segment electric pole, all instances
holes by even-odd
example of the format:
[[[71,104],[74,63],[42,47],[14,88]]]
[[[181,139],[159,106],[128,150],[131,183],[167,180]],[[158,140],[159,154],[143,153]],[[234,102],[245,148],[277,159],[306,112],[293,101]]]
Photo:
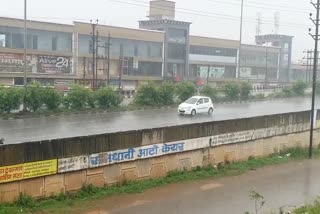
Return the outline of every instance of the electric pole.
[[[241,62],[242,46],[242,38],[243,22],[243,14],[244,0],[241,0],[241,11],[240,26],[240,43],[239,48],[238,61],[237,63],[238,71],[236,76],[238,76],[238,80],[240,80],[241,76],[240,78],[241,73],[240,68],[241,70]]]
[[[268,79],[268,47],[266,47],[266,64],[265,79],[265,85],[264,83],[265,87],[267,87]]]
[[[316,19],[312,19],[312,13],[310,13],[310,19],[315,25],[315,35],[311,34],[311,29],[309,29],[309,33],[311,36],[315,41],[314,55],[313,66],[313,70],[312,89],[312,97],[311,116],[310,133],[309,152],[309,156],[310,160],[312,158],[313,140],[313,134],[315,115],[316,117],[315,110],[315,95],[316,85],[317,73],[318,55],[318,51],[319,31],[319,20],[320,0],[317,0],[317,3],[311,2],[311,4],[315,7],[316,11]]]
[[[108,34],[108,45],[107,43],[108,49],[108,57],[107,55],[108,59],[108,63],[106,64],[108,64],[107,79],[107,84],[109,87],[110,83],[110,48],[111,44],[110,42],[111,38],[110,35],[110,31]]]
[[[95,49],[96,53],[94,54],[96,54],[95,63],[96,64],[95,69],[95,89],[99,88],[98,87],[98,71],[99,63],[98,65],[99,49],[99,33],[97,30],[96,37],[96,45]]]
[[[92,88],[95,89],[95,78],[96,62],[96,49],[95,51],[96,47],[96,28],[98,24],[98,20],[96,20],[96,23],[93,23],[91,19],[90,23],[91,21],[92,31],[91,33],[92,37],[92,71],[93,75],[92,84]]]
[[[86,83],[86,57],[84,57],[83,60],[83,84],[85,87]]]

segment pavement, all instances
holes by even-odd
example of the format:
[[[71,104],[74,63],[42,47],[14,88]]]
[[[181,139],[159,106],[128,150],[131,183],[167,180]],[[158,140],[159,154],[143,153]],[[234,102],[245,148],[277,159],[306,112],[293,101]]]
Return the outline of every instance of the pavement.
[[[169,185],[144,192],[145,193],[112,197],[96,201],[87,202],[84,207],[78,208],[74,208],[73,212],[67,213],[88,214],[131,214],[135,213],[144,214],[228,214],[243,214],[247,211],[254,214],[254,201],[250,200],[249,195],[251,191],[255,191],[262,195],[266,203],[258,213],[264,214],[278,213],[281,206],[287,211],[303,205],[313,203],[320,193],[320,160],[307,160],[305,161],[293,162],[286,164],[266,167],[237,176],[182,183]]]
[[[176,108],[159,109],[138,111],[87,114],[54,116],[50,117],[17,119],[11,120],[0,120],[0,138],[5,138],[5,144],[15,144],[25,142],[47,140],[99,134],[154,128],[171,126],[188,124],[233,119],[259,116],[309,110],[311,105],[310,98],[294,98],[290,99],[228,104],[215,105],[214,115],[210,116],[208,114],[198,115],[196,117],[182,116],[178,115]],[[318,102],[316,107],[320,108],[320,102]]]

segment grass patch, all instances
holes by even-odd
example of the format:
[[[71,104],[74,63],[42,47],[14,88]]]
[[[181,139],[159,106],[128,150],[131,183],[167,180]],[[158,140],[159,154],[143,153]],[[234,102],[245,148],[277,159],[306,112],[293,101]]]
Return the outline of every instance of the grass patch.
[[[168,173],[166,177],[141,181],[130,182],[124,181],[116,185],[102,188],[95,187],[91,185],[82,187],[81,190],[73,194],[64,194],[62,193],[57,196],[47,199],[35,200],[28,196],[20,195],[19,199],[13,204],[0,204],[0,214],[31,213],[39,212],[44,213],[66,213],[74,208],[84,207],[87,201],[104,198],[116,195],[136,193],[141,193],[146,190],[165,185],[181,182],[197,180],[209,178],[218,178],[226,176],[230,176],[239,175],[248,171],[257,169],[265,166],[286,163],[293,160],[307,159],[309,150],[301,148],[293,148],[277,154],[262,158],[258,158],[250,157],[248,161],[232,163],[217,167],[209,166],[201,168],[200,166],[190,171],[176,171]],[[314,149],[314,157],[320,157],[320,149]],[[316,204],[320,207],[320,203]]]
[[[299,208],[294,211],[295,214],[319,214],[320,212],[320,201],[319,199],[312,205],[310,205]]]

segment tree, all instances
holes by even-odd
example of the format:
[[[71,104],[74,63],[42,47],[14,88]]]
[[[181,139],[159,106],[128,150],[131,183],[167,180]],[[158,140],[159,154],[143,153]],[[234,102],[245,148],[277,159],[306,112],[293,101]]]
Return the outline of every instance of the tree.
[[[208,85],[207,85],[203,87],[200,92],[201,94],[202,95],[210,97],[213,101],[214,100],[217,98],[218,93],[216,89],[216,88],[211,87]]]
[[[175,87],[173,83],[169,82],[165,82],[158,87],[159,99],[160,104],[165,105],[170,105],[174,103]]]
[[[303,96],[305,93],[306,88],[307,90],[307,85],[304,81],[300,80],[296,81],[292,86],[293,87],[291,87],[294,94],[299,96]]]
[[[246,100],[249,98],[251,91],[252,87],[250,83],[246,82],[242,82],[240,86],[240,95],[241,99]]]
[[[24,93],[23,94],[23,89],[13,87],[11,88],[0,88],[0,111],[3,112],[9,113],[13,110],[19,109],[20,105],[22,104],[22,100]]]
[[[121,96],[116,93],[112,88],[105,87],[98,90],[96,94],[96,99],[98,104],[100,108],[106,108],[115,107],[119,106],[122,101],[122,100]]]
[[[79,85],[73,85],[70,90],[65,101],[65,102],[68,106],[69,107],[78,110],[85,108],[88,104],[88,102],[91,90]]]
[[[192,96],[196,93],[196,88],[194,84],[190,82],[181,82],[183,83],[179,83],[176,88],[176,93],[180,101],[184,101],[191,97]]]
[[[138,88],[134,101],[137,105],[144,106],[154,106],[158,104],[160,100],[160,97],[158,92],[157,87],[154,83],[150,82],[146,84],[144,84]]]
[[[25,97],[25,104],[28,110],[30,110],[34,112],[38,110],[43,104],[43,92],[42,87],[40,83],[35,81],[27,86]]]
[[[237,100],[239,98],[240,92],[240,88],[238,83],[234,82],[227,82],[224,87],[223,90],[224,93],[226,97],[230,100]]]
[[[54,89],[47,87],[43,89],[43,102],[49,111],[50,110],[55,110],[59,108],[60,104],[61,104],[63,99],[62,94]]]

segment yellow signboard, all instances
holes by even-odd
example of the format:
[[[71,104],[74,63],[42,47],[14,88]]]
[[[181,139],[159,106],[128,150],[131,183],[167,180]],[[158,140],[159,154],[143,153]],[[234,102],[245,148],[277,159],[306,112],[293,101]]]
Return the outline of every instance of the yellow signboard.
[[[56,159],[54,160],[42,161],[29,163],[25,163],[24,166],[24,179],[38,177],[49,175],[57,173],[57,161]]]
[[[23,179],[23,164],[18,164],[20,165],[16,165],[4,167],[0,167],[0,183],[4,183],[14,181]]]
[[[4,183],[8,182],[21,180],[31,178],[39,177],[54,174],[58,173],[57,172],[57,159],[53,159],[55,160],[40,161],[15,165],[12,166],[0,167],[0,183]]]

